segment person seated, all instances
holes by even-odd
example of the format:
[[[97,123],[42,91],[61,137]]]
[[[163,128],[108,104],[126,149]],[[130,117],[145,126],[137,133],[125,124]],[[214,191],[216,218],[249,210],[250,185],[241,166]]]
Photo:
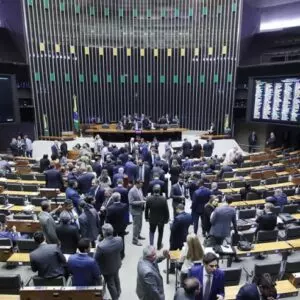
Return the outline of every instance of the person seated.
[[[100,270],[98,265],[94,258],[93,258],[88,255],[90,251],[90,240],[86,238],[81,238],[78,243],[78,247],[79,253],[74,254],[69,257],[67,265],[69,271],[72,276],[72,286],[96,286],[101,284],[100,276]]]
[[[13,244],[13,246],[16,246],[16,240],[18,240],[21,236],[21,234],[20,233],[16,231],[16,226],[12,226],[12,228],[11,229],[7,229],[7,225],[0,223],[0,238],[3,239],[7,239],[7,238],[11,240]]]
[[[256,220],[257,226],[256,232],[262,230],[267,231],[265,230],[269,230],[271,231],[275,229],[277,225],[277,217],[275,213],[273,213],[274,205],[271,203],[265,203],[264,208],[264,210],[262,214],[258,216]]]
[[[117,125],[117,130],[124,130],[124,126],[122,122],[123,121],[119,121]]]
[[[271,161],[269,161],[267,165],[268,166],[262,167],[264,168],[261,170],[266,171],[268,170],[269,171],[275,171],[275,169],[273,165],[273,162]]]
[[[273,196],[269,197],[266,198],[266,202],[270,202],[271,203],[275,206],[280,206],[282,212],[284,205],[286,205],[288,203],[287,196],[281,189],[276,189]]]
[[[152,125],[148,117],[144,117],[142,120],[142,128],[145,130],[149,130],[151,129],[151,125]]]
[[[218,183],[216,182],[212,182],[211,187],[211,194],[216,196],[220,199],[221,199],[222,193],[218,188]]]
[[[159,118],[158,123],[158,124],[163,125],[164,125],[168,124],[166,117],[163,115]]]
[[[233,170],[233,168],[231,166],[227,165],[223,165],[218,175],[217,176],[219,179],[223,178],[223,174],[226,172],[232,172]]]
[[[246,182],[245,185],[245,187],[240,189],[241,200],[246,200],[247,198],[248,193],[254,193],[258,195],[261,195],[261,192],[256,190],[257,189],[252,188],[250,184]]]
[[[211,122],[210,126],[210,130],[209,128],[208,133],[213,135],[216,134],[216,130],[214,122]]]
[[[187,278],[183,283],[183,287],[178,288],[174,297],[174,300],[187,300],[196,299],[196,296],[200,294],[202,286],[201,286],[199,281],[197,278],[193,277],[189,278]]]
[[[176,114],[173,118],[171,123],[176,125],[179,126],[180,121],[177,115]]]
[[[202,263],[202,260],[204,255],[204,251],[202,247],[199,239],[197,235],[193,233],[192,233],[187,236],[186,241],[183,246],[181,251],[180,260],[183,263],[181,269],[181,276],[180,281],[183,282],[187,277],[189,271],[192,266],[196,263]]]
[[[38,248],[33,251],[29,254],[30,260],[31,268],[33,272],[38,272],[39,277],[48,279],[52,278],[56,278],[60,276],[65,276],[66,259],[62,252],[57,244],[46,244],[44,234],[41,232],[35,232],[33,236],[34,240],[38,245]]]
[[[274,283],[269,273],[265,273],[256,278],[252,284],[247,283],[241,287],[236,297],[236,300],[260,300],[262,299],[273,300],[277,299],[277,291]]]

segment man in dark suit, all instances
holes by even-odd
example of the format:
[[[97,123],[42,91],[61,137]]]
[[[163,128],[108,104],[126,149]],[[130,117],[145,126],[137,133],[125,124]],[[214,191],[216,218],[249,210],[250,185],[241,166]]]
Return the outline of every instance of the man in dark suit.
[[[92,165],[92,167],[93,171],[97,174],[97,178],[101,175],[102,167],[100,163],[100,157],[95,157],[95,161]]]
[[[160,185],[153,185],[153,195],[149,196],[146,200],[145,217],[146,221],[149,221],[150,227],[150,231],[149,235],[150,239],[150,245],[154,245],[154,237],[157,226],[158,228],[158,233],[157,248],[159,251],[162,247],[162,240],[163,236],[164,224],[168,223],[169,219],[169,211],[166,197],[161,196],[160,193],[161,189]]]
[[[192,151],[192,146],[191,142],[188,141],[187,138],[185,138],[183,143],[182,146],[182,156],[185,157],[191,157]]]
[[[192,149],[192,157],[195,158],[200,158],[201,156],[202,147],[200,143],[199,144],[199,140],[196,139]]]
[[[123,248],[123,245],[121,237],[113,237],[113,228],[111,224],[107,223],[102,226],[102,230],[104,238],[101,242],[98,243],[94,257],[97,262],[102,273],[106,283],[111,296],[111,300],[116,300],[120,298],[121,290],[119,275],[119,270],[121,266],[121,252]]]
[[[85,194],[89,192],[92,186],[92,182],[95,177],[93,173],[87,171],[86,167],[82,167],[84,168],[81,168],[82,173],[78,178],[78,189],[81,194]]]
[[[100,285],[101,280],[100,279],[100,272],[99,267],[97,263],[94,258],[93,258],[88,255],[90,251],[90,240],[84,238],[79,240],[78,245],[79,253],[74,254],[69,257],[67,265],[69,271],[72,276],[72,286],[95,286]]]
[[[50,169],[44,172],[45,173],[45,177],[46,185],[45,183],[46,188],[54,188],[58,189],[62,191],[64,186],[63,180],[61,172],[54,168],[54,164],[52,162],[50,165]]]
[[[78,182],[74,180],[70,180],[68,183],[68,187],[65,192],[66,194],[66,199],[71,199],[73,203],[73,205],[76,210],[77,214],[79,214],[79,204],[81,200],[80,196],[77,190]]]
[[[150,175],[151,171],[149,165],[146,163],[140,158],[138,161],[137,172],[137,179],[138,179],[143,182],[143,186],[142,188],[144,197],[145,196],[146,196],[148,192],[150,180]]]
[[[50,160],[48,159],[48,155],[46,154],[44,154],[42,159],[40,161],[40,173],[42,173],[49,168],[50,164]]]
[[[172,186],[171,189],[170,197],[172,198],[173,216],[174,220],[175,219],[177,206],[180,204],[183,204],[184,206],[185,202],[186,192],[184,184],[184,177],[181,175],[180,175],[177,183]]]
[[[93,246],[95,245],[95,241],[97,238],[99,234],[100,230],[100,223],[99,216],[96,210],[93,206],[94,198],[89,196],[84,199],[86,200],[81,202],[80,206],[81,206],[83,210],[80,216],[79,215],[79,220],[81,236],[90,240]]]
[[[210,137],[204,145],[203,144],[204,157],[211,157],[213,152],[214,147],[214,143],[212,141]]]
[[[271,203],[265,203],[264,208],[264,213],[256,218],[257,227],[256,231],[263,230],[274,230],[277,225],[277,216],[272,211],[274,207],[275,206]]]
[[[113,192],[117,192],[120,193],[121,197],[121,203],[122,203],[126,205],[126,209],[124,213],[124,219],[127,225],[128,225],[130,221],[129,218],[129,208],[128,193],[128,189],[126,189],[123,185],[123,181],[124,180],[120,179],[117,181],[117,185],[113,190]]]
[[[61,251],[65,254],[72,254],[76,253],[77,248],[79,239],[80,238],[79,231],[78,227],[74,224],[71,224],[71,219],[70,214],[64,211],[60,214],[60,222],[58,226],[56,228],[56,232],[57,236],[60,241],[60,243]]]
[[[63,156],[67,156],[68,152],[68,146],[66,142],[62,139],[61,142],[62,142],[60,146],[61,155]]]
[[[38,248],[30,253],[30,261],[31,267],[33,272],[38,272],[38,276],[44,278],[55,278],[59,276],[64,276],[65,272],[66,258],[62,253],[59,247],[55,244],[46,244],[44,236],[42,232],[37,232],[33,234],[34,241],[38,244]]]
[[[201,223],[204,224],[203,220],[204,208],[206,204],[209,200],[211,195],[211,191],[209,189],[204,186],[204,184],[203,180],[199,180],[199,188],[193,193],[192,204],[192,208],[191,206],[193,219],[194,228],[194,232],[196,235],[198,231],[199,221],[199,217],[201,217]],[[204,228],[202,226],[202,233],[204,234],[205,232]]]
[[[137,165],[133,162],[133,157],[131,156],[129,156],[128,160],[125,164],[124,169],[125,174],[128,176],[128,180],[132,182],[133,182],[137,179],[138,175],[138,169]]]
[[[128,222],[126,217],[126,213],[128,210],[128,205],[125,205],[127,204],[121,202],[121,197],[120,193],[116,192],[115,191],[112,195],[112,199],[113,203],[107,208],[106,215],[106,222],[111,224],[114,230],[114,236],[120,236],[122,239],[123,247],[121,253],[122,260],[125,256],[125,245],[124,240],[125,232]]]
[[[153,188],[155,185],[159,185],[160,189],[160,193],[162,194],[164,190],[165,182],[159,179],[159,175],[156,173],[155,175],[154,173],[153,180],[151,180],[149,184],[148,193],[152,193],[153,192]]]
[[[203,260],[203,265],[197,265],[192,267],[189,273],[189,277],[196,277],[199,281],[202,287],[202,292],[198,294],[195,298],[197,300],[223,300],[225,295],[224,286],[225,285],[224,272],[218,268],[218,257],[213,253],[209,252],[204,255]]]
[[[246,284],[241,287],[236,297],[236,300],[273,300],[277,299],[277,291],[274,283],[270,275],[271,274],[266,273],[264,274],[263,274],[257,279],[255,283],[250,284]]]
[[[58,158],[59,158],[60,151],[58,141],[54,141],[54,143],[51,147],[52,156],[54,160]]]
[[[248,140],[249,147],[248,152],[250,153],[254,153],[256,151],[257,141],[257,136],[255,131],[251,131],[253,132],[249,135]]]

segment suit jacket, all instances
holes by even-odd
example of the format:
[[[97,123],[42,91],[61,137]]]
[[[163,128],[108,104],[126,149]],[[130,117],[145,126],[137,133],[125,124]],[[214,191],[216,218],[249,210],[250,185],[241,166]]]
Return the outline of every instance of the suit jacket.
[[[248,138],[248,141],[249,145],[256,145],[257,143],[257,137],[256,133],[253,137],[252,134],[253,133],[251,133]]]
[[[123,244],[122,239],[121,237],[111,237],[113,236],[105,238],[100,242],[98,243],[95,254],[95,259],[97,262],[103,275],[111,275],[117,273],[121,266],[121,252],[123,248]]]
[[[170,178],[172,185],[175,184],[176,184],[177,180],[178,182],[179,175],[181,172],[181,168],[180,166],[176,167],[172,167],[171,165],[170,170],[170,176],[171,174]]]
[[[138,173],[138,167],[131,161],[127,161],[129,162],[126,162],[124,169],[125,174],[128,176],[128,180],[131,181],[135,181],[137,179]]]
[[[144,208],[144,204],[142,191],[140,191],[135,187],[137,186],[133,186],[130,190],[128,194],[128,198],[130,207],[130,211],[132,215],[139,215],[143,213]]]
[[[88,193],[92,185],[92,181],[94,178],[94,174],[88,172],[83,174],[78,177],[78,189],[80,192],[80,193],[84,194]]]
[[[286,194],[284,194],[280,196],[276,196],[270,197],[270,201],[268,198],[267,201],[273,203],[275,207],[276,206],[280,206],[283,210],[283,206],[287,204],[288,203]]]
[[[148,191],[150,193],[154,192],[153,191],[154,184],[155,185],[159,185],[160,187],[161,195],[164,191],[164,188],[165,182],[159,179],[152,179],[154,180],[150,181]]]
[[[217,295],[221,295],[223,296],[225,295],[224,286],[225,284],[224,273],[222,270],[218,269],[213,272],[213,278],[212,280],[210,293],[209,300],[213,300],[217,299]],[[193,267],[192,267],[189,273],[189,277],[196,277],[200,282],[201,286],[203,286],[203,270],[204,266],[202,265],[197,265]],[[202,300],[203,296],[203,290],[201,290],[200,294],[195,297],[196,300]]]
[[[241,287],[236,297],[236,300],[261,300],[257,285],[253,283],[254,284],[246,284]]]
[[[186,293],[184,289],[185,288],[178,288],[175,295],[174,294],[174,299],[172,300],[195,300],[195,295],[190,295],[186,294]]]
[[[186,242],[186,238],[188,234],[188,231],[189,227],[192,223],[192,215],[185,212],[182,212],[175,217],[173,223],[171,227],[170,242],[170,249],[173,250],[181,249],[183,246],[184,242]]]
[[[258,217],[257,216],[256,223],[258,224],[257,229],[257,231],[262,230],[274,230],[277,225],[277,216],[273,213],[266,213],[268,214],[264,214]]]
[[[70,187],[68,187],[65,192],[66,194],[66,199],[71,199],[73,203],[73,205],[75,208],[78,214],[79,212],[79,208],[80,198],[81,200],[79,193],[74,189]]]
[[[51,160],[47,159],[42,158],[40,161],[40,172],[43,173],[46,169],[47,171],[50,165],[50,161]]]
[[[124,234],[127,224],[126,219],[125,221],[125,216],[127,209],[127,205],[121,202],[116,202],[107,207],[106,214],[106,222],[111,224],[112,225],[114,229],[114,233],[119,234]]]
[[[102,167],[100,163],[98,162],[100,161],[96,161],[92,166],[93,171],[97,174],[97,178],[98,177],[101,175]]]
[[[209,204],[206,204],[204,208],[203,219],[202,218],[203,223],[202,225],[205,230],[205,232],[209,233],[211,228],[211,224],[210,219],[211,215],[214,210],[214,207],[208,203]]]
[[[204,156],[207,157],[211,157],[213,152],[214,144],[215,143],[205,143],[203,146]]]
[[[145,218],[145,219],[150,221],[148,222],[151,224],[157,224],[162,225],[168,223],[169,219],[169,212],[167,200],[165,197],[157,195],[152,195],[146,199]]]
[[[175,203],[179,204],[180,203],[184,203],[185,192],[185,188],[183,184],[181,189],[178,183],[175,184],[171,186],[171,192],[170,196],[173,200],[173,204]]]
[[[72,286],[95,286],[100,284],[100,272],[99,267],[94,258],[90,257],[88,254],[82,253],[77,253],[70,256],[67,264],[68,270],[72,275]]]
[[[183,154],[182,154],[184,158],[187,156],[191,156],[192,150],[192,146],[191,142],[187,141],[185,142],[183,142],[182,146],[182,150]]]
[[[141,258],[138,263],[137,272],[137,283],[136,292],[140,300],[165,300],[164,292],[163,279],[160,273],[159,268],[157,264],[160,261],[151,262],[145,259]]]
[[[68,151],[68,147],[66,142],[63,142],[60,146],[61,153],[64,155],[67,155]]]
[[[201,156],[201,152],[202,148],[201,144],[196,144],[193,146],[192,153],[192,157],[195,158],[200,158]]]
[[[104,189],[99,186],[97,187],[96,188],[94,192],[95,202],[94,206],[96,210],[96,211],[100,211],[100,209],[105,199],[104,194]]]
[[[235,208],[225,205],[226,206],[221,206],[216,208],[211,216],[211,220],[210,218],[211,224],[210,235],[217,237],[225,238],[229,236],[230,236],[231,228],[231,223],[232,223],[235,231],[237,227],[236,222],[236,212]]]
[[[99,216],[96,210],[93,206],[88,204],[88,207],[84,209],[84,210],[80,216],[79,215],[79,220],[81,236],[85,238],[89,238],[91,241],[95,241],[97,238],[99,234],[100,230],[100,221]]]
[[[61,173],[57,170],[53,168],[53,169],[48,170],[44,172],[45,174],[46,188],[57,188],[61,190],[62,190],[64,185],[63,180]]]
[[[201,187],[200,187],[193,193],[192,204],[192,212],[195,213],[199,214],[203,214],[206,203],[208,203],[209,200],[211,195],[211,191],[207,188],[203,186]]]
[[[44,243],[44,244],[39,245],[39,247],[30,253],[30,259],[31,267],[33,272],[38,272],[38,276],[44,278],[53,278],[64,275],[65,271],[64,272],[64,267],[66,263],[65,257],[57,245]]]
[[[78,227],[75,225],[68,224],[64,224],[60,223],[57,227],[56,230],[57,236],[60,241],[60,245],[61,251],[65,254],[71,254],[76,253],[77,248],[79,239],[80,238],[79,233]]]
[[[56,233],[56,225],[54,220],[51,214],[47,212],[43,211],[41,212],[40,212],[38,216],[40,224],[41,224],[42,230],[45,236],[46,242],[49,244],[58,244],[59,242],[59,240]]]
[[[59,148],[55,146],[57,145],[52,145],[51,148],[52,155],[55,155],[57,158],[59,155]]]

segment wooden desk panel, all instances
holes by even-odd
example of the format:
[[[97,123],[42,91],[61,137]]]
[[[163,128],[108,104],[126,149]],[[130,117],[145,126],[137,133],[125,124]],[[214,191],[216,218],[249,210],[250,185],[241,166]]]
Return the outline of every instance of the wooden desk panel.
[[[280,298],[297,296],[298,295],[298,291],[296,287],[292,285],[292,283],[288,280],[281,280],[276,282],[276,286],[277,292],[280,297]],[[225,300],[235,300],[239,290],[240,289],[242,285],[237,285],[239,286],[235,286],[225,287]]]
[[[300,220],[300,213],[298,213],[290,215],[296,219],[296,220]]]
[[[26,206],[13,205],[12,207],[8,207],[8,209],[5,205],[1,205],[0,208],[0,210],[5,210],[18,213],[23,212],[25,209],[26,211]],[[37,213],[41,212],[41,207],[34,206],[33,209],[34,212]]]
[[[300,249],[300,239],[295,239],[293,240],[287,240],[286,242],[290,245],[296,250]]]
[[[35,192],[19,191],[8,191],[6,190],[2,192],[1,195],[14,196],[24,196],[37,197],[39,196],[39,192]]]
[[[28,263],[30,262],[30,258],[29,253],[14,253],[7,259],[7,263],[17,263],[19,262],[24,263]]]
[[[6,295],[2,294],[4,295],[0,295],[0,300],[20,300],[20,295]]]
[[[271,242],[267,243],[253,244],[254,248],[252,250],[248,251],[241,251],[235,247],[236,248],[236,252],[238,256],[250,256],[255,255],[261,253],[275,253],[290,250],[292,250],[292,246],[288,243],[285,241],[279,241],[277,242]]]
[[[26,185],[26,184],[39,185],[45,185],[45,181],[31,180],[12,179],[0,178],[0,182],[9,183],[14,183]]]
[[[11,227],[16,226],[17,233],[18,232],[29,233],[33,233],[37,231],[41,231],[41,226],[39,221],[30,220],[32,221],[26,220],[7,220],[6,223],[8,227],[9,228],[13,228]]]

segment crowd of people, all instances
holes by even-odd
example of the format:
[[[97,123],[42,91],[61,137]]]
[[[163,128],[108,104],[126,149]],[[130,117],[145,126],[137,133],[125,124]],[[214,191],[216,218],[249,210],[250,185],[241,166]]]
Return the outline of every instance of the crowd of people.
[[[51,148],[51,159],[46,154],[40,161],[40,171],[45,174],[46,187],[59,189],[66,192],[66,199],[63,205],[52,211],[49,201],[43,201],[41,205],[42,210],[38,217],[43,230],[34,234],[34,239],[39,247],[30,254],[31,267],[40,277],[49,278],[72,275],[74,286],[88,286],[100,284],[102,274],[112,299],[119,299],[121,292],[119,273],[125,254],[125,238],[128,234],[127,227],[132,221],[132,245],[143,246],[146,238],[140,235],[144,221],[149,222],[149,246],[144,247],[143,256],[138,263],[136,292],[140,300],[165,299],[162,278],[157,264],[169,255],[168,250],[181,250],[181,288],[177,291],[174,299],[224,299],[224,273],[218,267],[218,254],[211,252],[205,252],[204,248],[223,244],[232,235],[231,228],[237,235],[236,210],[229,204],[234,200],[229,196],[225,196],[219,191],[217,182],[210,183],[207,176],[214,175],[221,179],[224,173],[232,170],[231,164],[241,162],[242,156],[237,147],[231,149],[221,157],[213,156],[214,143],[210,139],[202,146],[197,139],[193,144],[185,138],[179,149],[174,149],[171,142],[167,142],[163,155],[158,154],[159,142],[155,139],[150,143],[141,139],[137,141],[133,138],[120,148],[96,136],[93,148],[88,144],[74,146],[79,156],[74,162],[67,159],[68,147],[66,142],[54,142]],[[269,198],[264,210],[256,220],[258,229],[273,230],[277,223],[277,218],[272,212],[273,205],[284,205],[287,196],[280,190],[276,190],[273,196]],[[265,274],[256,284],[242,287],[237,297],[239,299],[253,291],[255,285],[260,295],[267,293],[270,300],[274,293],[274,284]],[[162,242],[166,223],[170,225],[170,243],[159,257],[156,251],[164,248]],[[260,193],[246,183],[239,193],[245,198],[250,191]],[[200,219],[204,245],[202,245],[198,235]],[[186,199],[191,199],[191,213],[186,212]],[[171,196],[173,212],[171,217],[167,200]],[[169,192],[166,174],[170,174],[171,188]],[[175,273],[175,264],[171,263],[170,274]],[[189,234],[189,228],[192,224],[194,233]],[[0,233],[3,237],[6,231],[3,227]],[[62,253],[70,255],[68,261]],[[11,233],[17,239],[17,233]],[[155,243],[156,230],[158,235]],[[92,250],[93,256],[88,255]]]
[[[20,135],[16,138],[12,138],[10,145],[10,149],[13,156],[21,156],[32,157],[33,148],[32,145],[32,140],[27,136],[29,135]]]

